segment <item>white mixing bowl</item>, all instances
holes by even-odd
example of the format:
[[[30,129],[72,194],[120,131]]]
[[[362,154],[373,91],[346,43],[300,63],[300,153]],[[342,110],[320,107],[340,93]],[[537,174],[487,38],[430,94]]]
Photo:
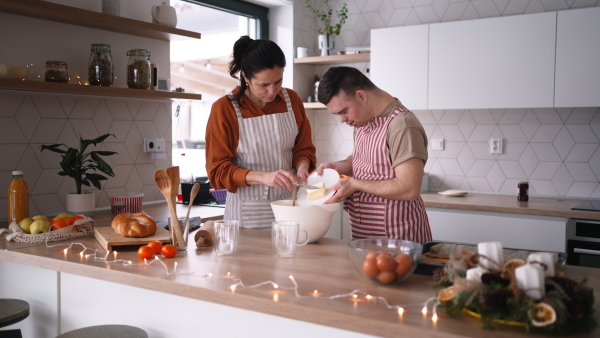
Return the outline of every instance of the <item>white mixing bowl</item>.
[[[271,203],[272,208],[276,221],[294,221],[299,222],[299,229],[307,231],[309,237],[308,242],[311,243],[315,242],[322,238],[327,232],[331,224],[335,211],[341,207],[339,203],[330,204],[314,205],[304,207],[298,205],[292,206],[292,200],[278,200]],[[300,241],[304,240],[302,231]]]

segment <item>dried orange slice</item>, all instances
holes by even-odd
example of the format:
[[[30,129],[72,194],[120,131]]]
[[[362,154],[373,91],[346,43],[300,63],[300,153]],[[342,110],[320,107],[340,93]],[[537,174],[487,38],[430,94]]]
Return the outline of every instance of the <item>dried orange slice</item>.
[[[511,271],[514,273],[515,269],[527,263],[523,260],[519,259],[511,259],[507,261],[506,261],[503,266],[503,270],[501,274],[501,277],[505,279],[510,279],[510,274],[506,271]]]
[[[554,309],[548,304],[543,302],[535,305],[529,312],[529,316],[531,320],[532,325],[537,327],[541,327],[549,325],[556,322],[556,313]]]
[[[439,300],[442,302],[450,301],[452,300],[460,293],[458,285],[454,285],[447,287],[439,291],[438,296]]]

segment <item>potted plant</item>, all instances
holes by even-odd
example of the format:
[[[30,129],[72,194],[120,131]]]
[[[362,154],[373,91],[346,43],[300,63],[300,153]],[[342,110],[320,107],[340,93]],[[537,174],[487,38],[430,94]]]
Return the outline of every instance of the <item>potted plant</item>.
[[[325,10],[319,10],[314,8],[311,4],[311,0],[305,0],[305,7],[311,12],[315,14],[317,18],[321,21],[322,27],[310,27],[319,33],[318,39],[319,47],[321,50],[321,56],[325,56],[330,55],[330,50],[335,48],[334,37],[335,36],[340,34],[342,25],[346,22],[348,9],[346,3],[343,4],[341,10],[335,11],[338,18],[338,23],[334,25],[332,21],[333,10],[329,4],[329,0],[324,0],[323,3]]]
[[[91,217],[95,208],[95,194],[92,192],[82,193],[82,186],[90,187],[91,185],[100,190],[102,189],[100,182],[108,178],[102,174],[114,177],[114,173],[110,165],[103,160],[100,156],[110,156],[118,153],[111,151],[86,151],[90,145],[96,146],[110,136],[116,137],[112,134],[105,134],[93,139],[83,139],[79,134],[79,144],[77,148],[68,147],[64,144],[40,145],[41,151],[47,150],[61,154],[62,158],[60,162],[61,170],[58,174],[62,176],[67,176],[75,179],[76,193],[67,194],[67,212],[86,215]]]

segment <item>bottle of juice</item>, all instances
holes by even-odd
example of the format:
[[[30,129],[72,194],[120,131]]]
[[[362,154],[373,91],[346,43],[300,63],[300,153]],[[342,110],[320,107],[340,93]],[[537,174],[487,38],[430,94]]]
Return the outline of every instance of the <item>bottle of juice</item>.
[[[14,222],[18,224],[23,219],[29,217],[29,198],[28,189],[25,181],[23,178],[23,171],[12,171],[13,178],[8,186],[8,223],[10,224]]]

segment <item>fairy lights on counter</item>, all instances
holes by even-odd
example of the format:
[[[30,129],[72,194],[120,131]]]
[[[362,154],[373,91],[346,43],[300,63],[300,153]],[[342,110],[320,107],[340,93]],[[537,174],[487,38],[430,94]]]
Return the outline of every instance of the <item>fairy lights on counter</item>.
[[[439,319],[437,312],[437,307],[440,303],[438,297],[431,297],[424,302],[418,303],[396,305],[392,305],[385,297],[379,296],[375,296],[361,290],[356,289],[346,293],[327,296],[315,289],[315,290],[307,294],[301,294],[300,287],[292,275],[288,275],[293,286],[284,286],[270,280],[264,281],[256,284],[246,285],[241,278],[232,276],[230,271],[224,276],[217,276],[212,273],[208,273],[204,275],[195,275],[198,277],[203,278],[208,281],[227,281],[231,283],[228,287],[233,294],[240,288],[254,289],[266,286],[270,286],[273,290],[273,302],[278,302],[280,296],[281,290],[292,291],[296,298],[305,299],[315,299],[328,300],[347,299],[353,303],[353,308],[357,309],[357,303],[363,301],[372,302],[374,301],[382,303],[387,309],[396,311],[398,315],[401,319],[408,308],[419,308],[424,318],[428,315],[428,309],[431,303],[433,303],[431,320],[435,326]],[[156,256],[152,260],[144,259],[144,263],[135,263],[130,260],[118,259],[118,251],[107,251],[89,248],[81,243],[71,243],[63,251],[66,259],[68,251],[74,252],[82,258],[88,259],[92,258],[96,261],[103,261],[107,263],[121,263],[125,266],[146,266],[154,264],[161,264],[165,269],[167,276],[176,274],[178,262],[174,262],[173,270],[170,272],[167,265],[160,257]],[[83,250],[77,253],[74,249],[74,246],[82,246]],[[46,243],[46,247],[54,247],[68,245],[62,244],[50,245]],[[93,251],[93,253],[85,254],[88,251]],[[113,257],[109,259],[111,253]]]

